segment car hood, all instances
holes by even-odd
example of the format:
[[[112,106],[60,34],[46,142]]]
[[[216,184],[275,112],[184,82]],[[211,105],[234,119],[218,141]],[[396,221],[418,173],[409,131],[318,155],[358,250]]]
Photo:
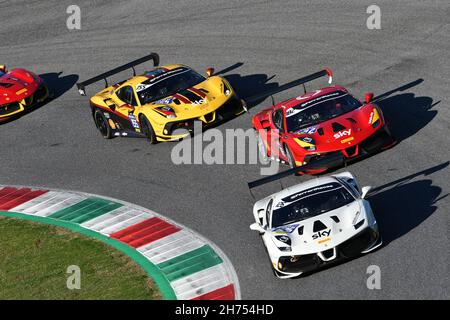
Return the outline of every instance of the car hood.
[[[171,107],[177,115],[181,115],[185,113],[191,113],[195,111],[208,113],[214,109],[219,105],[225,103],[223,102],[234,94],[228,82],[220,77],[215,76],[206,79],[206,80],[190,88],[182,90],[174,94],[153,102],[146,106],[157,107],[162,105]],[[225,95],[226,90],[230,91],[229,96]]]
[[[333,210],[321,215],[290,224],[279,228],[272,229],[273,235],[285,235],[290,236],[292,252],[288,253],[291,255],[300,255],[320,252],[334,247],[354,236],[363,229],[364,223],[360,228],[356,229],[352,223],[358,211],[359,213],[357,221],[364,219],[366,224],[367,222],[364,206],[362,205],[361,200],[356,200],[350,204],[340,208]]]
[[[379,124],[373,129],[372,124],[381,119],[381,115],[375,105],[369,104],[360,107],[352,111],[340,116],[321,123],[317,125],[302,129],[294,133],[290,133],[290,137],[298,144],[303,147],[306,144],[315,146],[317,152],[325,152],[337,150],[344,148],[348,148],[361,142],[378,130],[380,126]]]

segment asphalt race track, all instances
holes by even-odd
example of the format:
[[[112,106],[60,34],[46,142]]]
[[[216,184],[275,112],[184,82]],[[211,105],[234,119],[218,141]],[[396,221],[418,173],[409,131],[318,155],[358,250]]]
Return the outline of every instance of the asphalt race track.
[[[198,1],[131,0],[127,1],[77,1],[81,10],[81,30],[68,30],[66,25],[68,1],[0,1],[0,63],[10,68],[23,67],[38,72],[48,81],[56,97],[53,101],[13,121],[0,125],[0,184],[40,186],[90,192],[120,199],[152,209],[199,232],[219,245],[230,258],[239,276],[243,298],[252,299],[399,299],[450,298],[450,243],[449,239],[450,221],[450,100],[448,96],[450,84],[450,4],[446,1],[377,1],[382,13],[381,30],[369,30],[366,26],[367,8],[372,2],[350,1]],[[362,100],[366,91],[373,91],[391,124],[392,132],[401,141],[394,148],[348,166],[363,185],[373,185],[376,191],[371,199],[386,245],[372,254],[299,279],[279,280],[273,276],[267,256],[257,233],[250,230],[253,200],[247,188],[247,182],[259,178],[259,165],[174,165],[171,160],[172,143],[149,144],[143,139],[118,138],[111,140],[102,139],[91,118],[87,97],[78,96],[74,83],[150,53],[159,52],[162,64],[184,63],[201,72],[211,65],[224,74],[243,97],[262,92],[327,67],[333,70],[335,83],[346,86]],[[369,290],[366,285],[369,265],[378,265],[381,271],[381,290]],[[250,115],[242,115],[218,127],[222,131],[228,128],[251,128]],[[274,96],[276,101],[303,93],[303,88],[296,87]],[[278,182],[254,190],[259,198],[279,189]],[[288,185],[311,177],[289,177],[282,182]],[[327,85],[324,78],[306,86],[312,89]],[[250,109],[252,114],[271,103],[268,99]],[[91,95],[103,87],[100,83],[86,89]],[[125,72],[115,81],[130,76]]]

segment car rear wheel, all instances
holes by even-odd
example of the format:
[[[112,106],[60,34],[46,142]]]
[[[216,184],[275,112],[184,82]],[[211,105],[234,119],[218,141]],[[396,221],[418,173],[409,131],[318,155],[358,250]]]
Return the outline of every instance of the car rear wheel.
[[[287,145],[284,145],[284,147],[288,161],[289,166],[292,168],[298,167],[296,166],[295,160],[292,154],[292,153]]]
[[[294,156],[293,156],[291,151],[287,145],[284,145],[284,147],[290,168],[294,168],[299,167],[296,163],[295,160]],[[305,172],[300,171],[298,171],[294,174],[297,175],[301,175]],[[304,171],[306,172],[308,171]]]
[[[156,144],[157,142],[156,135],[151,124],[147,118],[146,119],[145,115],[141,115],[140,118],[140,123],[142,130],[142,131],[145,135],[150,143],[152,144]]]
[[[261,137],[258,133],[259,132],[255,131],[256,136],[257,134],[258,144],[259,158],[260,162],[262,165],[266,165],[270,163],[271,159],[269,158],[266,145]]]
[[[99,130],[102,136],[106,139],[111,139],[113,136],[112,130],[103,112],[97,109],[94,114],[94,121],[98,130]]]

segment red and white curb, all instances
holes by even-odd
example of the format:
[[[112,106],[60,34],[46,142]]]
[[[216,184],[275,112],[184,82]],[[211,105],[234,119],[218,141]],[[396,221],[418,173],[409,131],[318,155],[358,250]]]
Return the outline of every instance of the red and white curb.
[[[201,299],[216,299],[221,300],[240,299],[240,291],[238,279],[234,269],[228,258],[216,245],[193,231],[150,210],[118,200],[96,195],[70,191],[53,190],[14,186],[0,186],[0,212],[12,213],[26,217],[35,217],[67,224],[75,224],[80,227],[121,242],[136,251],[156,268],[152,268],[170,284],[173,291],[173,296],[180,300]]]

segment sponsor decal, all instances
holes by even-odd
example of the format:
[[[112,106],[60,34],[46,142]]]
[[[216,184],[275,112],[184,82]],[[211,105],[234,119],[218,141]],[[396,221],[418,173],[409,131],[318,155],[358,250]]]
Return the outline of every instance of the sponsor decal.
[[[297,200],[300,198],[308,196],[312,194],[335,189],[342,187],[337,183],[329,183],[331,184],[327,184],[320,186],[308,189],[292,195],[284,198],[283,197],[282,201],[287,202],[292,202]]]
[[[296,108],[291,108],[287,110],[286,113],[286,117],[289,117],[294,115],[300,112],[301,112],[301,110]]]
[[[206,97],[203,99],[201,99],[193,102],[192,104],[195,106],[195,105],[199,105],[202,104],[207,103],[207,99]]]
[[[334,138],[337,139],[348,136],[352,135],[351,134],[351,129],[347,129],[349,130],[344,130],[340,131],[335,134],[334,133]]]
[[[137,129],[141,129],[140,128],[139,124],[136,118],[133,114],[129,114],[128,116],[133,127],[133,128]]]
[[[155,84],[159,80],[167,77],[167,78],[177,74],[189,71],[191,69],[186,68],[182,67],[184,68],[179,68],[168,71],[147,80],[143,83],[138,84],[136,87],[136,91],[139,92],[148,88]]]
[[[283,226],[275,228],[276,229],[272,230],[276,232],[279,231],[287,233],[291,233],[300,225],[298,224],[293,224],[291,225]]]
[[[316,132],[317,132],[318,127],[314,126],[312,127],[310,127],[302,129],[296,132],[296,133],[301,134],[308,134],[310,135],[315,133]]]
[[[174,98],[175,97],[169,97],[162,99],[155,102],[155,104],[171,104],[173,102]]]
[[[183,96],[187,99],[188,99],[190,103],[194,105],[198,105],[202,104],[206,102],[206,99],[190,90],[185,90],[178,93]]]
[[[330,235],[331,231],[331,229],[329,229],[327,230],[319,231],[313,234],[312,237],[313,240],[316,240],[322,237],[328,237]]]
[[[24,88],[16,92],[16,95],[20,95],[28,91],[26,88]]]
[[[315,91],[311,94],[306,96],[305,95],[301,96],[299,96],[295,99],[298,100],[303,100],[309,97],[313,97],[321,93],[323,91],[321,90],[313,90]]]
[[[326,243],[325,242],[331,241],[331,237],[329,237],[322,240],[320,240],[319,239],[318,244]]]
[[[162,78],[169,77],[167,76],[173,75],[179,73],[185,72],[189,70],[189,68],[181,67],[168,71],[167,71],[148,80],[150,83],[154,83],[158,80]]]
[[[301,108],[305,108],[319,102],[326,100],[330,98],[334,98],[343,96],[348,94],[342,91],[337,91],[335,92],[323,95],[305,102],[299,105],[298,107]]]
[[[341,140],[341,144],[342,142],[343,144],[354,140],[354,137],[351,137]]]
[[[151,84],[146,84],[140,83],[142,84],[138,84],[136,87],[136,91],[139,92],[144,90],[151,86]]]

